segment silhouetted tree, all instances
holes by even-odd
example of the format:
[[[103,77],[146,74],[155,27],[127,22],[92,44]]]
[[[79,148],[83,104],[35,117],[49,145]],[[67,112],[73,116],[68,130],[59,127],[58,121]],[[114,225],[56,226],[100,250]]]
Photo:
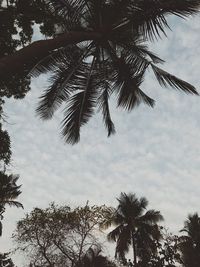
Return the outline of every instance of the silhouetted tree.
[[[1,221],[3,218],[3,213],[5,212],[5,208],[7,205],[12,207],[13,206],[19,208],[23,208],[23,205],[17,201],[16,200],[21,193],[20,188],[22,186],[19,186],[16,184],[19,177],[14,175],[8,175],[0,171],[0,237],[2,234],[2,225]]]
[[[186,235],[181,237],[180,240],[180,249],[182,253],[183,262],[183,266],[186,267],[198,267],[200,262],[200,218],[197,212],[192,215],[189,215],[187,220],[186,220],[184,224],[184,228],[180,231],[186,233]]]
[[[19,71],[28,72],[33,68],[31,74],[35,76],[48,71],[53,71],[48,90],[43,94],[37,111],[41,118],[50,119],[63,102],[67,104],[61,129],[66,141],[73,144],[80,140],[80,127],[87,123],[94,112],[97,105],[102,112],[104,122],[108,132],[108,136],[115,132],[109,109],[109,98],[115,92],[117,96],[117,105],[127,110],[131,110],[142,102],[152,107],[155,102],[140,89],[146,70],[151,69],[161,86],[170,86],[188,93],[197,94],[196,90],[193,86],[156,66],[164,61],[147,49],[147,41],[155,40],[165,33],[165,28],[168,28],[166,17],[170,15],[185,17],[198,13],[200,5],[200,0],[116,0],[43,0],[45,10],[49,10],[52,15],[60,18],[57,29],[62,33],[50,39],[34,42],[27,47],[21,49],[10,56],[3,57],[0,61],[0,73],[1,77],[16,75]],[[23,34],[23,30],[28,28],[29,33],[30,27],[24,27],[22,22],[22,41],[30,38]],[[32,6],[28,5],[29,1],[22,1],[25,5],[27,10],[31,10]]]
[[[14,237],[18,245],[18,248],[29,255],[34,266],[41,266],[46,267],[52,266],[61,267],[65,266],[72,267],[81,262],[88,249],[97,245],[99,245],[98,235],[100,234],[99,230],[99,225],[105,218],[110,213],[110,209],[105,206],[90,206],[80,207],[73,209],[67,206],[63,206],[59,207],[52,203],[48,209],[42,209],[36,208],[23,219],[18,222],[16,231]]]
[[[116,242],[116,257],[120,258],[124,256],[124,254],[128,252],[132,245],[133,251],[133,255],[134,265],[136,266],[138,257],[141,258],[147,253],[154,252],[156,249],[156,242],[160,240],[161,236],[160,230],[157,223],[163,220],[163,218],[159,211],[151,210],[146,211],[147,206],[148,202],[146,198],[142,198],[138,199],[134,194],[129,194],[121,193],[120,197],[117,199],[119,203],[117,208],[109,219],[102,224],[103,227],[115,226],[117,227],[108,234],[108,240]]]

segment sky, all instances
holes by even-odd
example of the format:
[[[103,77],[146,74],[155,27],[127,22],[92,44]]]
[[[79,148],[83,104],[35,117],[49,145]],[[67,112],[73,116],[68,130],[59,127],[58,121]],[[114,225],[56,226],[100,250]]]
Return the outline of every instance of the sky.
[[[64,143],[60,133],[60,122],[62,118],[62,111],[58,112],[51,121],[41,121],[36,115],[35,110],[39,97],[47,85],[46,76],[42,76],[32,81],[32,89],[23,100],[8,100],[4,109],[9,121],[6,126],[12,139],[12,163],[8,171],[20,175],[19,183],[22,184],[22,193],[18,200],[24,205],[24,209],[8,208],[5,214],[3,236],[0,240],[0,251],[8,251],[14,248],[13,242],[10,238],[16,226],[16,222],[35,207],[46,208],[49,203],[54,201],[58,204],[65,204],[73,206],[85,204],[88,200],[91,205],[95,204],[99,205],[104,204],[117,206],[116,198],[121,192],[134,193],[139,197],[144,196],[149,200],[149,208],[160,210],[165,219],[164,223],[172,232],[176,233],[183,227],[183,223],[189,213],[200,212],[200,123],[200,97],[188,95],[170,88],[161,88],[150,72],[141,88],[156,100],[156,106],[152,109],[145,105],[141,105],[130,113],[117,109],[114,100],[112,106],[112,117],[115,123],[117,133],[108,139],[99,113],[81,130],[81,140],[79,144],[72,146]],[[188,20],[170,19],[170,24],[173,30],[168,32],[168,38],[151,45],[153,51],[166,61],[164,69],[189,82],[198,88],[199,84],[200,56],[200,16]],[[22,257],[14,256],[16,264],[22,264]]]

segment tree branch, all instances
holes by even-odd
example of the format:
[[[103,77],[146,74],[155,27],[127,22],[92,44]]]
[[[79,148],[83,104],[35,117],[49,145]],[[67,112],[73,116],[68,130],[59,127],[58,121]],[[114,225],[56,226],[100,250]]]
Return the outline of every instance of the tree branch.
[[[57,37],[51,39],[43,40],[36,41],[25,47],[17,51],[13,54],[7,56],[0,59],[0,79],[4,78],[9,77],[17,73],[24,72],[27,74],[34,67],[37,62],[41,60],[54,50],[64,47],[71,44],[75,44],[83,41],[92,40],[97,40],[102,36],[96,32],[68,32],[70,33],[65,33],[57,36]]]

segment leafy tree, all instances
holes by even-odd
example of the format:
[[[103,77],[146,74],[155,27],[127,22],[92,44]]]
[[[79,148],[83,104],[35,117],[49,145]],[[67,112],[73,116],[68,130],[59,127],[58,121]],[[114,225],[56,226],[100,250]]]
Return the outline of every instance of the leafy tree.
[[[200,258],[200,218],[197,212],[193,214],[188,216],[188,219],[187,219],[184,224],[184,228],[180,231],[186,233],[186,235],[182,236],[180,239],[180,249],[182,253],[183,261],[183,266],[186,267],[197,267],[199,266]]]
[[[62,34],[56,35],[51,39],[37,41],[9,56],[4,56],[0,61],[0,77],[10,77],[19,71],[27,73],[34,68],[31,74],[34,76],[49,71],[53,72],[49,87],[42,96],[40,103],[37,110],[41,118],[50,119],[63,102],[67,104],[62,125],[62,132],[66,141],[73,144],[80,140],[80,127],[87,123],[94,112],[97,105],[102,112],[104,122],[108,132],[108,136],[115,132],[109,109],[109,98],[113,93],[117,93],[117,105],[130,111],[142,102],[152,107],[155,102],[140,89],[147,69],[151,69],[161,86],[170,86],[188,93],[197,94],[196,88],[186,82],[163,70],[159,66],[163,61],[148,49],[147,43],[160,37],[166,35],[165,28],[168,28],[167,15],[175,15],[181,17],[185,17],[198,13],[200,5],[200,0],[101,0],[97,1],[91,0],[43,0],[44,10],[61,20],[54,23]],[[30,31],[30,27],[25,28],[21,22],[22,32],[22,41],[29,39],[29,35],[23,33],[24,29]],[[32,6],[26,1],[24,10],[32,10]],[[25,22],[28,17],[24,16]]]
[[[116,257],[121,258],[128,252],[131,246],[133,250],[134,264],[136,267],[137,263],[137,258],[144,258],[146,253],[153,253],[156,249],[156,242],[160,240],[161,236],[160,230],[157,223],[163,220],[163,218],[159,211],[151,210],[146,211],[147,206],[148,202],[146,198],[142,198],[138,199],[135,194],[129,194],[121,193],[120,197],[117,199],[119,203],[117,208],[114,212],[112,216],[106,221],[102,224],[102,227],[116,226],[117,227],[108,234],[108,240],[116,242]]]
[[[105,218],[110,213],[110,209],[105,206],[91,206],[79,207],[72,209],[67,206],[56,206],[55,204],[51,204],[47,209],[40,209],[36,208],[23,219],[18,222],[16,231],[14,237],[18,245],[18,248],[29,255],[33,266],[54,266],[58,267],[65,266],[72,267],[81,262],[88,249],[97,245],[99,245],[98,234],[99,225]]]

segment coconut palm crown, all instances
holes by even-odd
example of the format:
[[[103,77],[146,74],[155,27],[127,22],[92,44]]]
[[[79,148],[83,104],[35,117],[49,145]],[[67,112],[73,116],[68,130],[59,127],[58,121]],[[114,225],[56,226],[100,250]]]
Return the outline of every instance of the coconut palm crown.
[[[102,112],[103,120],[109,136],[115,133],[115,128],[111,116],[109,108],[109,99],[113,93],[117,96],[117,106],[130,111],[142,102],[153,108],[155,101],[141,90],[141,85],[144,79],[146,71],[151,69],[160,85],[166,87],[170,87],[181,90],[187,93],[198,94],[195,87],[160,68],[159,65],[165,62],[148,49],[147,42],[156,40],[166,34],[165,29],[169,28],[167,21],[167,15],[175,15],[181,17],[185,17],[198,13],[200,6],[200,0],[86,0],[44,0],[50,12],[60,16],[61,22],[58,27],[59,31],[64,33],[72,31],[94,33],[96,38],[76,44],[67,45],[64,48],[55,50],[47,57],[36,65],[30,74],[36,76],[51,70],[50,85],[41,97],[37,110],[38,115],[43,119],[51,119],[55,112],[64,102],[64,118],[62,122],[62,133],[66,142],[73,144],[78,142],[80,138],[80,129],[91,117],[94,113],[96,108]]]
[[[113,225],[115,228],[108,235],[108,240],[116,242],[116,258],[123,259],[125,254],[129,251],[131,246],[133,250],[134,264],[137,265],[137,257],[140,257],[140,255],[144,255],[144,252],[154,252],[155,244],[161,237],[160,229],[157,223],[163,220],[163,216],[161,215],[159,211],[151,210],[146,210],[148,203],[147,199],[143,197],[143,198],[138,199],[135,194],[129,193],[131,194],[121,193],[120,197],[117,199],[119,203],[117,209],[113,212],[113,216],[112,216],[101,226],[107,228]]]

